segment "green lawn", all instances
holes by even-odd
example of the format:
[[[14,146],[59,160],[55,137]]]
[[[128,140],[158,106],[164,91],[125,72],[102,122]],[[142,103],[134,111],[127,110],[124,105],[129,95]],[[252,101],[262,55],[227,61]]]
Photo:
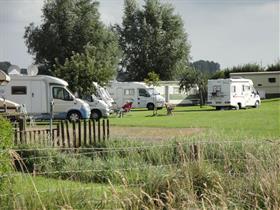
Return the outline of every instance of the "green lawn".
[[[214,108],[206,106],[202,108],[198,106],[186,107],[175,107],[174,116],[166,116],[166,110],[164,109],[158,111],[158,116],[151,116],[153,111],[139,110],[133,110],[122,118],[111,117],[111,125],[126,126],[160,127],[191,128],[205,128],[205,133],[212,135],[214,133],[224,137],[239,139],[245,138],[248,139],[279,139],[280,135],[280,99],[275,99],[273,100],[264,100],[259,109],[252,108],[237,110],[216,111]]]

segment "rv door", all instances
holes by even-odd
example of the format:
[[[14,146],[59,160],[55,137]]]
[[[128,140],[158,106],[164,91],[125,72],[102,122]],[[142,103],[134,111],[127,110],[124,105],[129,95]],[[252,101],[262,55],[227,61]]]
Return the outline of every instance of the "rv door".
[[[138,95],[137,99],[138,107],[141,108],[145,108],[147,107],[147,103],[148,103],[151,96],[147,90],[143,88],[139,88],[138,91]]]
[[[53,111],[55,116],[59,118],[66,118],[67,112],[68,109],[74,105],[74,98],[72,95],[65,87],[61,86],[52,86],[52,96],[54,104],[54,106]]]

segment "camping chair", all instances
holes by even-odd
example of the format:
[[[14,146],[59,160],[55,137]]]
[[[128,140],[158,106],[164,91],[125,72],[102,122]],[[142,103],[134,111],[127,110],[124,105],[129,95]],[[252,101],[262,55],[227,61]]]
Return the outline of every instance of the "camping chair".
[[[126,102],[119,111],[118,113],[118,117],[121,117],[119,118],[123,117],[124,113],[130,112],[130,111],[132,107],[133,102]]]

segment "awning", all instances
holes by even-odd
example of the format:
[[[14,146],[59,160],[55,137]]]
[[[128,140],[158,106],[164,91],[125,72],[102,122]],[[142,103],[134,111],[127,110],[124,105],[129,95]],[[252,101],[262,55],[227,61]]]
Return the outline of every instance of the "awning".
[[[7,84],[10,80],[10,78],[4,71],[0,70],[0,85],[3,85]]]

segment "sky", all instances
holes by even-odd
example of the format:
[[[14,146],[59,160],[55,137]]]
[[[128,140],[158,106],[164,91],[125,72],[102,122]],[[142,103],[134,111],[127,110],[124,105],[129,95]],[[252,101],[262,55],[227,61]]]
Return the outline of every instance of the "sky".
[[[279,26],[280,0],[160,0],[163,2],[172,4],[175,9],[175,13],[181,15],[184,22],[184,26],[188,36],[188,40],[191,45],[191,57],[193,62],[201,59],[214,61],[220,63],[222,68],[230,67],[250,63],[257,63],[265,66],[277,62],[280,57],[280,44],[279,40],[280,32]],[[28,54],[23,38],[24,32],[24,27],[33,22],[38,26],[41,22],[41,18],[42,14],[41,9],[45,0],[0,0],[0,61],[9,61],[13,64],[18,65],[22,68],[25,68],[34,62],[32,55]],[[99,11],[101,15],[101,19],[106,25],[118,23],[121,23],[123,12],[123,0],[100,0]],[[144,0],[138,0],[141,6]]]

